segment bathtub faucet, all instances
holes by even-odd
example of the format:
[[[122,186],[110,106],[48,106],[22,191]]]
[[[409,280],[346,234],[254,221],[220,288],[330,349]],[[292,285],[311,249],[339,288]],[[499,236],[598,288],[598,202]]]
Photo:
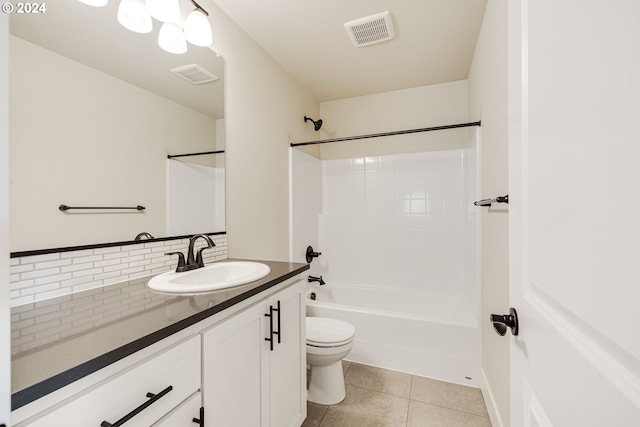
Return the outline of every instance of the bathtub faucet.
[[[317,277],[313,276],[308,276],[308,282],[318,282],[320,286],[325,284],[325,282],[322,277],[322,276]]]

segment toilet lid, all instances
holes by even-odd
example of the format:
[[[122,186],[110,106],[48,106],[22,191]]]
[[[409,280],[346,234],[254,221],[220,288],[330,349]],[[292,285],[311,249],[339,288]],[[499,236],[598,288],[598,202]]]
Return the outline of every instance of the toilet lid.
[[[355,334],[355,329],[350,323],[338,319],[317,317],[306,317],[306,342],[316,346],[329,345],[334,345],[348,342],[352,340]]]

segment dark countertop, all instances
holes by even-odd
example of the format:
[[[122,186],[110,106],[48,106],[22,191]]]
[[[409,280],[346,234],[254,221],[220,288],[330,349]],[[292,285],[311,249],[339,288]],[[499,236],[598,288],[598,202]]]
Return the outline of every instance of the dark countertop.
[[[233,289],[190,296],[161,294],[151,290],[147,286],[150,277],[135,280],[12,308],[12,411],[105,367],[167,337],[309,269],[309,264],[268,261],[258,261],[270,266],[271,272],[264,278]],[[229,259],[217,262],[233,261]]]

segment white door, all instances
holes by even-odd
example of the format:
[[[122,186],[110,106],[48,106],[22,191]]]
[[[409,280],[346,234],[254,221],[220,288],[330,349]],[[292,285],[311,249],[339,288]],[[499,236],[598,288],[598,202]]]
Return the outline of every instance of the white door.
[[[509,47],[510,277],[510,298],[519,315],[520,333],[511,339],[511,426],[640,426],[640,0],[509,0]]]

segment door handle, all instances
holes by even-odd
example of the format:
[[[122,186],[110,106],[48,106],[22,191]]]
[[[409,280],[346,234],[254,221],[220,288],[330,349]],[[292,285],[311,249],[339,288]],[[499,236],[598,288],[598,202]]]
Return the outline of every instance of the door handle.
[[[510,308],[509,314],[503,315],[490,314],[490,321],[492,322],[494,329],[500,336],[504,336],[507,332],[507,328],[510,328],[513,335],[517,336],[519,332],[519,326],[517,313],[514,308]]]

